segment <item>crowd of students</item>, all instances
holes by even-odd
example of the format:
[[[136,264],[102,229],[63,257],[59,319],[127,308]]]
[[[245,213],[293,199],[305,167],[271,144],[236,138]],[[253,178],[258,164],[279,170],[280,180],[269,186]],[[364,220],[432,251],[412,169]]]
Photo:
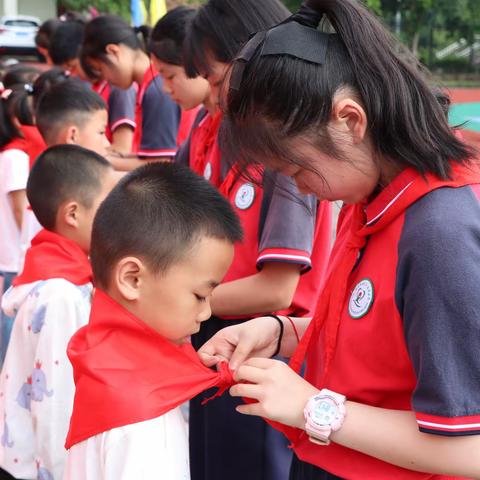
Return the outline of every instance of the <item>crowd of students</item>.
[[[477,353],[480,319],[476,303],[480,250],[480,174],[475,153],[447,123],[448,96],[433,85],[372,14],[353,0],[308,0],[293,16],[279,0],[210,0],[198,9],[184,6],[169,11],[151,30],[131,28],[120,16],[100,15],[88,21],[78,16],[43,23],[36,44],[50,67],[45,71],[18,65],[3,74],[0,98],[0,275],[3,279],[0,393],[0,479],[47,480],[220,480],[415,479],[480,478],[480,365]],[[343,201],[334,246],[331,252],[332,202]],[[187,419],[181,406],[189,402]]]

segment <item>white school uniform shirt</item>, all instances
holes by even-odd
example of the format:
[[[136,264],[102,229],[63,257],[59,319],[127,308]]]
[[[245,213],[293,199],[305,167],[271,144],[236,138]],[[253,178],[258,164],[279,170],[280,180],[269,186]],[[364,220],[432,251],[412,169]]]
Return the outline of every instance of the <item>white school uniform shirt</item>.
[[[72,335],[89,321],[93,284],[77,286],[63,279],[52,279],[10,288],[4,295],[2,307],[6,314],[15,316],[12,333],[0,379],[0,467],[15,477],[28,480],[62,480],[66,458],[65,441],[72,409],[74,393],[73,371],[66,354],[67,345]]]
[[[155,419],[129,425],[111,430],[97,435],[75,445],[69,451],[64,480],[190,480],[188,436],[186,424],[179,407]]]
[[[20,230],[16,223],[9,194],[14,191],[25,190],[29,173],[29,156],[23,151],[16,149],[10,149],[0,153],[0,271],[13,272],[18,272],[20,267]]]

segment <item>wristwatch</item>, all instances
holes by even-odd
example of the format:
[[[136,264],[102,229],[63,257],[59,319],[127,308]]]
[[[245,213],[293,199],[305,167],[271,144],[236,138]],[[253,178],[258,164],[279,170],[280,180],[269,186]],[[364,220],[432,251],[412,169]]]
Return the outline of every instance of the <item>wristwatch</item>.
[[[345,404],[346,398],[345,396],[323,388],[321,391],[310,398],[304,410],[305,423],[305,430],[311,442],[325,446],[330,444],[330,438],[331,433],[339,430],[343,423],[346,413]]]

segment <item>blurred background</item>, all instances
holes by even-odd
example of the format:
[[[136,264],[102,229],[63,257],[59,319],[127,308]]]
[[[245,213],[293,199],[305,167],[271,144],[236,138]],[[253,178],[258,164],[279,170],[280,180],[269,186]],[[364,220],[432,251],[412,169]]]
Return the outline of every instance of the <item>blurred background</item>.
[[[480,136],[480,0],[364,0],[367,6],[380,16],[398,38],[413,51],[417,58],[433,72],[435,79],[448,88],[454,104],[451,111],[451,122],[455,125],[467,122],[469,130]],[[0,63],[22,60],[20,55],[28,44],[32,44],[39,23],[56,16],[68,17],[72,12],[79,13],[88,18],[106,12],[123,16],[135,26],[146,24],[153,25],[168,9],[182,4],[199,5],[205,0],[0,0]],[[301,0],[282,0],[292,11],[299,7]],[[20,52],[11,46],[20,46]],[[36,55],[35,48],[28,53]]]

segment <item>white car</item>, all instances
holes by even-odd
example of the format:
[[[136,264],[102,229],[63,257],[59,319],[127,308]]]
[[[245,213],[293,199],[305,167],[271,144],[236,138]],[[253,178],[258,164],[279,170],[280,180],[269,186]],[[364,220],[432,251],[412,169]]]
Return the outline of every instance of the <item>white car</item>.
[[[0,55],[7,53],[11,54],[36,53],[35,36],[41,23],[40,19],[31,16],[17,15],[15,16],[5,16],[0,18]]]

